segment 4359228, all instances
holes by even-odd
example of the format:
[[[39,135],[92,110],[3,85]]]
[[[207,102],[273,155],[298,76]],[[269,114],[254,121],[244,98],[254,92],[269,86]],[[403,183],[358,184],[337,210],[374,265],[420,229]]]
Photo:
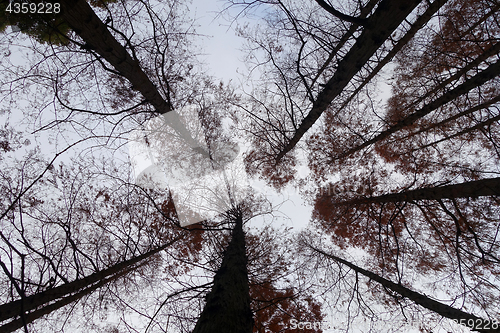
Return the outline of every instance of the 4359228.
[[[18,2],[10,2],[6,8],[5,11],[9,13],[20,14],[25,14],[29,13],[34,14],[56,14],[60,13],[61,9],[60,3],[46,3],[40,2],[42,3]]]

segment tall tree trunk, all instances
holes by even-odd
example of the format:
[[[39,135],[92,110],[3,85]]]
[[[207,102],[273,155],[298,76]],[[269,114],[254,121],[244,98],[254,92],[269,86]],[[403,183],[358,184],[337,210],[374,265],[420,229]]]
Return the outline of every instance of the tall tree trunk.
[[[424,94],[420,96],[413,101],[408,105],[406,107],[410,108],[422,102],[432,96],[437,94],[445,89],[449,85],[453,82],[458,80],[466,75],[472,69],[480,67],[481,63],[489,58],[494,56],[500,52],[500,43],[496,43],[479,55],[473,60],[469,62],[445,80],[439,83],[434,87],[430,89]]]
[[[367,19],[364,30],[344,58],[339,62],[337,70],[331,79],[326,83],[324,88],[319,94],[315,101],[311,110],[297,129],[292,137],[276,157],[278,161],[287,153],[295,147],[302,137],[328,107],[334,98],[340,95],[340,94],[354,76],[365,64],[400,24],[413,10],[421,1],[417,0],[408,0],[403,2],[399,0],[382,0],[373,14]]]
[[[235,224],[232,234],[232,239],[225,251],[222,263],[214,278],[214,284],[212,289],[206,298],[206,304],[198,320],[193,333],[218,333],[222,332],[235,333],[251,333],[253,328],[253,323],[252,312],[250,308],[250,301],[248,281],[247,263],[247,259],[245,247],[245,237],[242,226],[243,224],[241,211],[237,210],[235,214]]]
[[[61,0],[61,12],[64,19],[73,30],[84,40],[88,47],[96,52],[100,55],[108,62],[124,77],[132,84],[133,88],[139,91],[150,104],[154,107],[156,112],[160,114],[164,114],[169,113],[169,119],[170,124],[191,148],[197,152],[205,156],[209,156],[201,144],[194,139],[189,131],[184,125],[175,112],[168,113],[174,110],[171,102],[165,100],[156,87],[141,68],[139,62],[131,57],[126,48],[119,43],[85,0]]]
[[[339,155],[336,159],[342,159],[375,143],[384,140],[392,134],[404,128],[413,124],[414,122],[456,98],[482,85],[492,79],[500,75],[500,61],[497,61],[481,72],[450,91],[442,95],[441,97],[426,105],[419,110],[410,115],[383,131],[372,139],[366,141],[358,146],[354,147]]]
[[[137,268],[140,262],[163,250],[180,239],[179,237],[160,247],[138,256],[132,258],[114,265],[104,270],[92,274],[86,277],[28,296],[22,299],[0,305],[0,321],[20,315],[21,312],[26,313],[48,303],[59,299],[74,293],[78,293],[82,290],[88,290],[96,285],[102,286],[102,281],[110,281],[121,275],[123,271],[129,271]],[[44,314],[49,313],[45,310]],[[28,313],[26,316],[29,317]]]
[[[47,304],[40,308],[27,314],[23,314],[20,319],[16,319],[4,325],[0,326],[0,332],[5,333],[9,333],[21,328],[41,317],[80,299],[84,296],[89,294],[103,286],[109,282],[114,280],[126,274],[140,266],[140,265],[133,267],[129,267],[110,277],[100,280],[95,284],[81,290],[76,293],[59,299],[55,302]]]
[[[342,48],[347,42],[354,34],[359,27],[359,24],[353,23],[346,32],[342,36],[331,52],[329,54],[328,58],[324,61],[322,66],[319,69],[317,73],[311,83],[311,86],[314,85],[324,72],[331,63],[334,58]],[[369,0],[364,7],[362,7],[360,11],[359,18],[364,19],[368,16],[379,1],[380,0]]]
[[[412,151],[420,150],[437,144],[454,138],[459,136],[479,130],[496,122],[500,120],[500,115],[491,118],[483,122],[481,122],[471,127],[458,132],[451,135],[430,143],[414,149]]]
[[[90,49],[94,50],[108,62],[122,75],[130,81],[134,88],[140,92],[148,102],[152,104],[158,113],[165,113],[171,111],[172,107],[161,95],[158,90],[141,68],[137,60],[133,59],[127,51],[116,39],[109,31],[106,26],[99,18],[85,0],[61,0],[61,15],[68,24],[85,42]]]
[[[394,57],[415,35],[448,0],[437,0],[430,4],[425,12],[417,18],[405,35],[401,38],[398,41],[384,58],[377,63],[377,65],[370,73],[342,104],[334,113],[337,113],[344,109],[372,79],[379,73],[381,69],[391,61]]]
[[[388,280],[374,273],[359,267],[350,262],[323,251],[308,244],[305,244],[310,248],[323,255],[347,266],[357,272],[381,284],[385,287],[395,292],[419,305],[444,317],[460,322],[465,320],[466,327],[469,320],[474,325],[469,325],[474,331],[483,332],[488,332],[492,333],[496,332],[500,332],[500,329],[495,329],[491,328],[491,324],[489,326],[490,329],[484,329],[487,322],[491,323],[491,321],[478,317],[474,315],[454,308],[434,300],[427,296],[411,290],[401,285]]]
[[[429,131],[435,128],[438,128],[447,123],[455,120],[466,115],[468,115],[480,110],[485,109],[496,103],[500,102],[500,95],[497,96],[480,104],[470,108],[436,123],[433,123],[424,128],[421,129],[415,132],[411,133],[404,137],[404,139]]]
[[[475,198],[483,196],[487,196],[500,195],[500,177],[492,178],[450,185],[424,188],[372,197],[361,198],[332,203],[343,206],[347,205],[369,203],[398,202],[409,202],[417,200],[434,200],[458,198]],[[325,196],[319,200],[323,200],[331,196]],[[330,197],[334,200],[336,198]]]

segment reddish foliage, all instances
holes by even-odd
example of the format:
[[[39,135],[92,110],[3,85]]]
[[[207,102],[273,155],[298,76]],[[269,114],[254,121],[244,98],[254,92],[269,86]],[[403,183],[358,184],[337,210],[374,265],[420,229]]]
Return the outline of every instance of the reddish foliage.
[[[294,294],[294,288],[278,289],[268,282],[260,284],[250,284],[250,296],[253,301],[252,303],[255,313],[254,319],[255,323],[253,332],[265,333],[272,332],[295,332],[291,328],[290,320],[295,319],[299,322],[309,322],[313,323],[322,322],[324,318],[321,312],[321,306],[310,297],[300,297],[300,295]],[[321,332],[323,330],[311,329],[305,329],[300,332],[314,333]]]
[[[286,154],[278,164],[273,155],[264,154],[259,150],[253,149],[245,158],[246,172],[250,175],[259,175],[261,179],[265,180],[272,186],[277,189],[281,189],[295,178],[296,170],[295,166],[296,164],[296,159],[293,153]]]
[[[246,234],[247,253],[249,264],[249,278],[250,296],[252,301],[251,306],[254,313],[254,332],[293,332],[291,320],[295,319],[299,322],[306,322],[319,323],[324,319],[320,304],[314,301],[307,292],[298,290],[292,286],[288,282],[284,282],[286,286],[282,286],[282,278],[288,271],[289,262],[282,257],[276,249],[279,248],[280,236],[272,229],[266,229],[257,235]],[[321,332],[321,330],[307,330],[303,332]]]

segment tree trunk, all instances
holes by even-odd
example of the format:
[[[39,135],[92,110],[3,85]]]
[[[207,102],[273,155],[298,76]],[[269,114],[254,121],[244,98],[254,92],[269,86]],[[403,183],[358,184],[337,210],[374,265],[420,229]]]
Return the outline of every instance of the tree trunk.
[[[143,71],[137,61],[131,57],[127,51],[114,37],[85,0],[61,0],[61,10],[62,16],[68,24],[85,42],[90,49],[94,50],[108,62],[122,75],[129,80],[133,87],[141,93],[149,103],[153,105],[157,112],[162,114],[172,110],[172,106],[164,100],[155,86]]]
[[[452,75],[444,81],[439,83],[434,87],[421,96],[412,101],[410,105],[405,107],[410,108],[418,104],[427,99],[431,96],[436,95],[450,84],[455,81],[459,80],[460,78],[465,76],[469,71],[475,68],[479,68],[482,62],[493,56],[494,56],[500,52],[500,43],[496,43],[482,53],[473,60],[463,67],[459,69]]]
[[[252,312],[250,308],[250,301],[248,281],[247,263],[247,259],[245,247],[245,236],[242,227],[242,214],[238,211],[235,217],[236,223],[232,232],[232,239],[225,251],[222,263],[214,278],[214,284],[212,289],[206,298],[206,304],[198,320],[193,333],[218,333],[222,332],[235,333],[251,333],[253,328],[253,323]]]
[[[478,87],[499,75],[500,75],[500,61],[497,61],[481,72],[450,91],[444,94],[439,98],[423,107],[419,110],[396,123],[373,138],[339,155],[336,159],[341,159],[346,157],[377,142],[381,141],[388,137],[392,134],[412,124],[419,119],[456,98]]]
[[[327,253],[310,245],[307,244],[308,247],[323,255],[347,266],[357,272],[381,284],[385,287],[395,292],[421,306],[442,316],[459,322],[465,320],[466,327],[469,320],[472,324],[468,326],[469,328],[473,327],[472,330],[480,332],[488,332],[492,333],[496,332],[500,332],[500,329],[495,329],[491,328],[491,321],[478,317],[474,315],[454,308],[434,300],[427,296],[411,290],[399,284],[394,283],[374,273],[361,268],[343,259]],[[490,329],[485,329],[486,323],[490,323]]]
[[[465,134],[470,133],[483,128],[492,124],[500,120],[500,115],[491,118],[483,122],[481,122],[477,124],[476,125],[445,137],[441,139],[422,146],[414,149],[412,151],[420,150],[437,144],[454,138]]]
[[[345,108],[371,80],[374,77],[379,73],[381,69],[391,61],[394,57],[415,35],[448,0],[437,0],[432,3],[422,15],[418,17],[411,27],[401,39],[399,39],[397,43],[383,59],[377,63],[377,65],[347,99],[345,100],[335,113],[339,112]]]
[[[372,197],[349,200],[341,202],[334,202],[338,205],[347,205],[369,203],[398,202],[410,202],[418,200],[434,200],[458,198],[475,198],[483,196],[487,196],[500,195],[500,177],[496,178],[492,178],[450,185],[417,189],[399,193],[395,193]]]
[[[79,291],[76,293],[62,298],[53,303],[44,306],[32,312],[22,315],[20,319],[16,319],[4,325],[0,326],[0,332],[5,333],[9,333],[26,326],[28,324],[41,317],[80,299],[84,296],[89,294],[108,283],[124,275],[138,267],[138,266],[134,267],[129,267],[121,271],[115,275],[101,280],[95,284]]]
[[[293,149],[302,137],[328,107],[334,98],[340,94],[354,76],[365,64],[400,24],[413,10],[420,2],[419,0],[408,0],[403,2],[398,0],[382,0],[372,16],[367,19],[364,30],[350,50],[340,62],[334,75],[327,83],[316,99],[310,112],[304,119],[292,137],[276,157],[278,161],[288,152]]]
[[[479,110],[485,109],[496,103],[500,102],[500,95],[499,95],[491,99],[480,104],[470,108],[452,116],[441,121],[437,123],[434,123],[430,125],[415,132],[411,133],[404,137],[404,139],[426,132],[435,128],[438,128],[447,123],[455,120],[459,118],[473,113]]]
[[[331,63],[333,59],[341,49],[354,34],[359,27],[359,24],[353,23],[349,28],[346,33],[342,35],[342,36],[331,52],[330,52],[328,57],[320,68],[312,81],[311,86],[316,83],[318,79],[319,79],[326,69]],[[378,0],[369,0],[363,8],[361,8],[359,18],[365,19],[371,12],[378,2]]]
[[[86,277],[34,294],[23,299],[14,301],[0,305],[0,321],[20,315],[38,307],[84,289],[85,288],[91,288],[95,283],[99,284],[103,281],[111,280],[120,275],[122,271],[127,270],[135,269],[140,261],[144,260],[161,251],[181,238],[179,237],[172,241],[158,248],[138,256],[114,265],[104,270],[92,274]]]
[[[140,92],[149,103],[154,107],[156,112],[160,114],[170,113],[168,120],[171,126],[184,141],[194,150],[204,156],[209,156],[209,154],[198,141],[194,139],[189,131],[181,121],[176,112],[168,113],[174,109],[170,102],[165,100],[154,84],[143,71],[138,61],[132,58],[126,49],[114,37],[85,0],[61,0],[61,10],[62,16],[73,30],[84,40],[88,47],[96,52],[100,55],[108,62],[124,77],[132,84],[133,88]]]

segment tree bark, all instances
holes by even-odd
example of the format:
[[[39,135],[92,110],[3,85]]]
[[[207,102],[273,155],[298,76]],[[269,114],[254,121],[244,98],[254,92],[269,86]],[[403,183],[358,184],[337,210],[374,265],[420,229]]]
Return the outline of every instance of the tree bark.
[[[410,0],[402,2],[398,0],[382,0],[375,11],[373,15],[368,18],[365,24],[365,29],[361,34],[354,45],[340,62],[334,76],[326,83],[324,88],[317,97],[309,114],[305,117],[293,136],[277,156],[275,160],[279,161],[287,153],[295,147],[302,137],[328,107],[334,98],[340,94],[354,76],[364,65],[400,24],[413,10],[420,2],[419,0]]]
[[[500,195],[500,177],[498,178],[492,178],[450,185],[417,189],[399,193],[395,193],[372,197],[344,201],[334,203],[340,205],[347,205],[369,203],[400,202],[410,202],[418,200],[434,200],[458,198],[477,198],[483,196],[487,196]]]
[[[169,124],[186,143],[195,151],[205,156],[210,156],[200,143],[195,140],[180,119],[176,112],[168,113],[174,110],[170,102],[164,99],[154,84],[148,77],[142,69],[138,61],[132,58],[124,46],[119,43],[85,0],[61,0],[61,9],[62,17],[68,24],[86,43],[88,47],[96,52],[108,62],[124,77],[132,84],[133,88],[140,92],[149,103],[154,107],[156,112],[160,114],[164,114],[169,113],[168,119]]]
[[[133,59],[127,51],[114,37],[85,0],[61,0],[61,12],[62,16],[68,24],[86,43],[88,47],[96,52],[100,55],[108,62],[122,75],[129,80],[133,87],[141,93],[149,103],[151,103],[158,113],[163,114],[172,110],[172,106],[162,97],[158,90],[141,68],[137,60]]]
[[[336,159],[342,159],[375,143],[383,140],[403,128],[413,124],[414,122],[456,98],[478,87],[499,75],[500,75],[500,61],[497,61],[481,72],[463,83],[457,87],[442,95],[441,97],[426,105],[419,110],[396,123],[373,138],[339,155]]]
[[[307,244],[308,247],[321,254],[338,262],[347,266],[357,272],[381,284],[385,287],[395,292],[419,305],[444,317],[460,322],[460,320],[471,321],[474,325],[467,326],[467,324],[463,324],[469,328],[473,326],[473,331],[484,332],[488,332],[492,333],[496,332],[500,332],[500,329],[495,329],[491,328],[491,321],[481,318],[469,313],[459,310],[447,305],[434,300],[428,297],[403,286],[395,283],[367,270],[361,268],[343,259],[327,253],[319,249]],[[490,323],[490,329],[484,329],[487,322]]]
[[[222,332],[241,333],[251,333],[253,328],[253,318],[250,303],[247,266],[247,259],[245,247],[245,236],[242,227],[242,215],[239,210],[235,215],[235,221],[236,223],[232,232],[232,239],[225,251],[222,263],[214,278],[214,284],[212,289],[206,298],[206,303],[194,329],[192,333],[218,333]]]
[[[95,284],[107,279],[110,280],[116,277],[124,270],[134,269],[139,262],[150,257],[155,254],[163,250],[180,239],[179,237],[160,247],[148,252],[125,261],[121,262],[106,269],[92,274],[88,276],[29,296],[25,298],[0,305],[0,321],[20,315],[21,311],[26,312],[33,310],[40,306],[59,299],[63,297],[90,287]]]

